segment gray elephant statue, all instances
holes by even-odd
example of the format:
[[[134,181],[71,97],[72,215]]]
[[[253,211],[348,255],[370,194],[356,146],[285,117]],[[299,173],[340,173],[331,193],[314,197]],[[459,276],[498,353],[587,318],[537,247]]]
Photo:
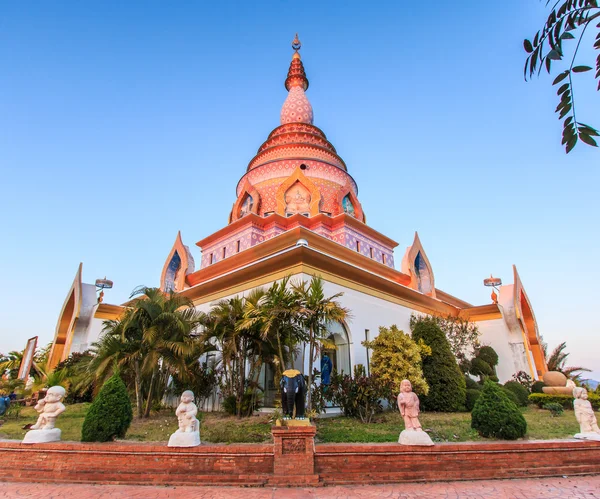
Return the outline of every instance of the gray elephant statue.
[[[305,398],[306,386],[304,376],[297,370],[293,369],[289,369],[283,372],[280,384],[281,392],[282,410],[284,419],[292,419],[295,405],[296,413],[295,415],[296,419],[305,419]]]

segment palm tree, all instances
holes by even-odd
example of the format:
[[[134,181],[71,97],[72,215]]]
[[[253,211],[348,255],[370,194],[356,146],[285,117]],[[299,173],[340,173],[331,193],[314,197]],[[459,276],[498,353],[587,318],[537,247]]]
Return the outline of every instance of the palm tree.
[[[566,342],[561,342],[552,352],[549,357],[547,354],[547,343],[542,343],[543,352],[547,363],[547,367],[549,371],[557,371],[574,380],[579,380],[581,376],[582,372],[591,372],[591,370],[580,366],[565,366],[566,360],[570,353],[565,352],[566,346]]]
[[[120,367],[125,378],[133,376],[138,417],[149,417],[152,401],[156,398],[155,391],[159,378],[166,378],[170,372],[186,368],[188,359],[196,350],[197,336],[195,331],[200,322],[200,316],[190,300],[172,292],[165,294],[160,289],[143,287],[140,291],[144,294],[124,314],[119,320],[106,321],[102,338],[94,347],[96,354],[91,366],[98,378],[105,379],[113,370],[114,366]],[[143,409],[144,393],[146,401]]]
[[[317,341],[325,340],[328,334],[327,325],[337,322],[343,324],[351,318],[350,311],[337,301],[344,293],[338,293],[329,297],[325,297],[323,286],[323,281],[321,277],[313,276],[310,282],[304,281],[292,285],[293,290],[296,297],[296,309],[299,321],[308,331],[309,353],[308,382],[308,395],[307,408],[309,412],[312,408],[311,388],[312,384],[314,359],[316,352]]]
[[[256,295],[247,298],[244,308],[244,318],[239,324],[239,330],[249,330],[253,328],[258,328],[261,340],[269,342],[274,340],[277,346],[279,375],[293,363],[293,355],[296,346],[305,336],[297,320],[296,309],[296,298],[293,292],[288,288],[289,276],[274,284],[265,291],[259,290]]]

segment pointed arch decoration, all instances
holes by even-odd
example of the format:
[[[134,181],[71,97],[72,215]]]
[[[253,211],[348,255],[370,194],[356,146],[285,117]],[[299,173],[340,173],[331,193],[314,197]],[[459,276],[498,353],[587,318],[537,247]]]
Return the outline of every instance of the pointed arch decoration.
[[[294,171],[278,188],[276,194],[276,213],[282,216],[286,216],[286,207],[287,205],[285,197],[288,190],[298,182],[300,184],[309,192],[311,197],[309,205],[309,213],[311,217],[319,214],[319,208],[321,200],[321,193],[317,187],[302,171],[298,165]]]
[[[259,214],[260,203],[261,199],[259,194],[255,187],[246,179],[241,189],[240,194],[233,206],[230,218],[230,223],[242,218],[245,214],[250,213]],[[243,207],[247,212],[242,214]],[[247,203],[249,199],[251,203]]]
[[[433,271],[429,260],[421,243],[417,232],[415,232],[414,240],[412,245],[408,247],[401,263],[401,271],[411,277],[410,287],[424,294],[436,298],[435,287],[435,280]]]
[[[59,316],[55,331],[55,335],[49,355],[48,360],[48,367],[51,371],[57,364],[66,359],[70,351],[73,335],[74,327],[80,312],[82,297],[82,263],[80,263],[73,282],[65,300]]]
[[[347,212],[345,208],[344,203],[346,197],[351,203],[354,210],[353,217],[365,223],[365,218],[362,206],[353,190],[351,188],[349,184],[347,184],[341,188],[338,195],[338,199],[339,213]]]
[[[166,260],[161,274],[160,287],[164,292],[172,291],[179,292],[186,288],[186,276],[195,271],[195,262],[188,247],[183,244],[180,231],[178,233],[175,242]]]

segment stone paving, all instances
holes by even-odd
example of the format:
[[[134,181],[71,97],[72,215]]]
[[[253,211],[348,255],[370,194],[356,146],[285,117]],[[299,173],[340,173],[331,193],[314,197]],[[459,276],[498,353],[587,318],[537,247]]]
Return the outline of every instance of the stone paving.
[[[87,499],[262,499],[272,498],[293,499],[355,498],[360,499],[378,498],[401,499],[540,499],[585,499],[600,498],[600,474],[595,476],[531,479],[475,481],[433,483],[418,483],[360,486],[341,486],[317,488],[249,488],[227,487],[190,487],[111,485],[56,484],[0,483],[0,498]]]

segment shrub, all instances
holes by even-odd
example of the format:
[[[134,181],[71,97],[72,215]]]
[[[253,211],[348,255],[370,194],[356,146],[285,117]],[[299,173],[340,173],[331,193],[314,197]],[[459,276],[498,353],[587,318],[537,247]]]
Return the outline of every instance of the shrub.
[[[548,403],[560,403],[564,409],[573,409],[573,397],[566,394],[555,394],[535,393],[529,394],[529,401],[541,408]],[[588,394],[588,398],[594,410],[596,411],[600,410],[600,396],[593,394]]]
[[[500,386],[502,390],[513,403],[517,406],[519,406],[519,399],[515,393],[509,389],[506,388],[500,385],[498,386]]]
[[[543,393],[542,387],[543,388],[545,386],[543,382],[544,381],[536,381],[532,384],[531,389],[531,393]]]
[[[240,412],[236,411],[237,403],[236,395],[230,395],[224,398],[222,403],[222,407],[224,411],[231,415],[241,414],[242,415],[251,415],[260,408],[260,402],[258,392],[258,390],[246,389],[242,398]]]
[[[533,380],[529,374],[528,374],[524,371],[518,371],[517,373],[513,374],[512,379],[517,382],[521,384],[523,386],[529,391],[527,392],[531,392],[531,388],[532,386]]]
[[[504,384],[504,388],[509,390],[515,394],[518,400],[518,404],[520,407],[524,407],[528,405],[529,401],[528,399],[529,393],[528,389],[522,384],[516,381],[510,381]]]
[[[471,378],[469,375],[465,376],[466,388],[468,389],[479,390],[481,389],[481,385],[476,381]]]
[[[475,403],[472,413],[471,427],[477,430],[482,436],[509,440],[513,440],[525,436],[527,429],[527,424],[523,416],[518,408],[508,397],[501,387],[490,381],[486,381],[484,387],[480,396]]]
[[[431,348],[431,354],[423,359],[423,372],[430,389],[429,393],[421,398],[421,405],[424,410],[446,412],[453,412],[464,410],[466,397],[466,385],[464,377],[451,350],[445,335],[433,318],[425,317],[412,321],[412,338],[417,342],[422,341]]]
[[[470,373],[476,376],[484,377],[485,376],[491,376],[495,373],[493,369],[487,362],[477,357],[471,360],[471,364]]]
[[[133,413],[130,399],[126,387],[117,372],[105,382],[97,396],[92,403],[85,417],[82,428],[82,442],[104,442],[124,437],[133,418]]]
[[[415,342],[409,335],[398,329],[395,324],[388,328],[380,326],[378,336],[372,341],[368,342],[364,341],[362,345],[372,350],[370,365],[370,374],[378,377],[383,383],[387,384],[397,396],[400,391],[401,380],[408,379],[411,383],[416,394],[428,394],[429,388],[424,378],[422,368],[422,357],[431,354],[431,349],[421,341],[420,343]]]
[[[381,399],[386,398],[389,394],[389,389],[375,376],[366,376],[364,368],[361,364],[357,364],[354,369],[354,378],[349,375],[340,375],[336,373],[331,377],[331,383],[326,398],[342,408],[344,415],[351,417],[359,417],[363,423],[367,423],[371,422],[373,415],[382,411]]]
[[[498,355],[492,347],[488,346],[482,346],[478,351],[476,357],[482,360],[486,363],[493,368],[498,365],[499,358]]]
[[[480,396],[482,392],[482,390],[478,389],[471,389],[467,388],[466,393],[466,402],[465,404],[468,411],[470,412],[472,411],[477,400]]]
[[[558,403],[553,402],[549,403],[546,403],[542,408],[550,411],[552,416],[555,417],[562,415],[564,410],[562,405]]]

